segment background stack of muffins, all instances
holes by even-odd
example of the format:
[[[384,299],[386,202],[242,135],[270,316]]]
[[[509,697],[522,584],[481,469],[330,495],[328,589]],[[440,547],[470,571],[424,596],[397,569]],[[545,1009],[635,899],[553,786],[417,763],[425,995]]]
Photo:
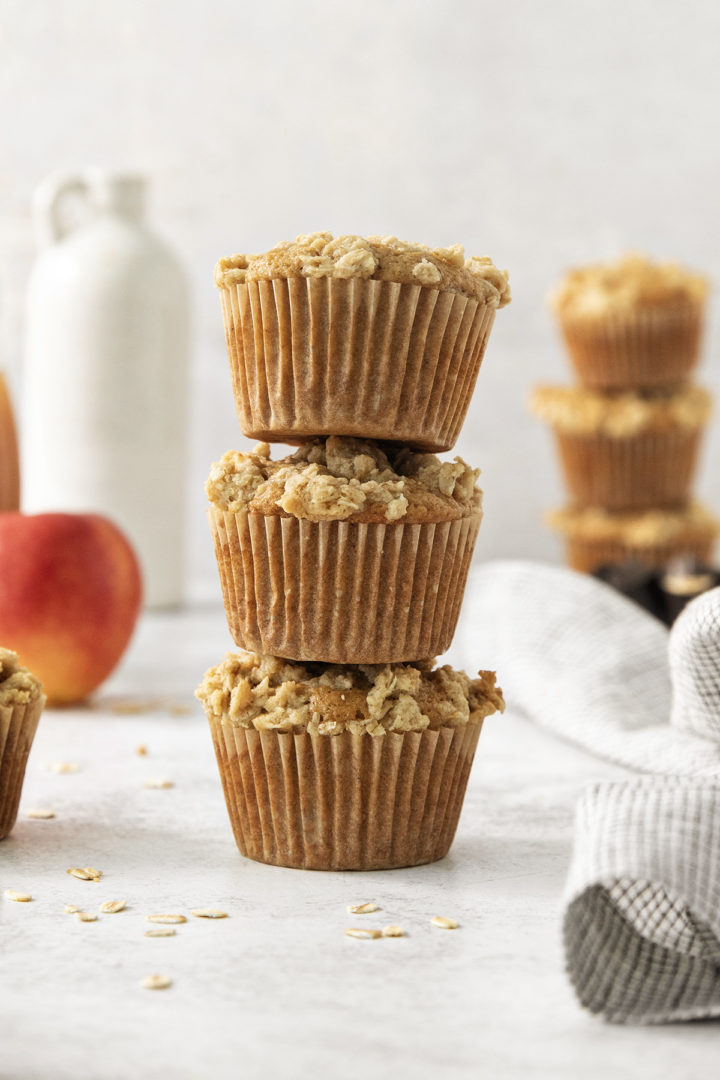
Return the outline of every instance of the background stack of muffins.
[[[712,407],[708,392],[689,381],[699,355],[707,284],[704,278],[671,263],[657,263],[633,254],[613,263],[572,270],[553,293],[553,307],[580,385],[566,387],[540,386],[531,398],[533,411],[552,426],[571,505],[552,514],[549,522],[565,536],[568,562],[575,569],[592,571],[600,567],[639,561],[649,567],[663,567],[679,558],[707,563],[718,528],[716,518],[690,498],[701,434]]]
[[[459,459],[443,463],[429,451],[451,449],[463,423],[497,308],[509,302],[508,278],[487,259],[465,259],[462,248],[432,249],[386,237],[338,237],[320,232],[280,245],[263,255],[225,258],[217,266],[236,407],[243,434],[263,440],[250,454],[230,452],[214,466],[208,484],[209,514],[229,628],[236,644],[253,653],[229,657],[207,673],[198,693],[209,719],[231,822],[240,852],[263,862],[317,869],[386,868],[432,861],[444,855],[452,842],[482,721],[504,705],[489,671],[476,680],[432,662],[452,641],[481,514],[476,472]],[[300,445],[293,455],[273,462],[268,441]]]

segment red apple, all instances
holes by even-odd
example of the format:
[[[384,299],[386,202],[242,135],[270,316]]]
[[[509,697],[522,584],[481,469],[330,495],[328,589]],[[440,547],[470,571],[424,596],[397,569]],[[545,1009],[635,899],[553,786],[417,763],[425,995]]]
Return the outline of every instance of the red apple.
[[[141,574],[136,554],[123,533],[108,519],[94,514],[51,513],[32,515],[8,512],[0,514],[0,645],[18,653],[22,663],[41,679],[50,704],[67,704],[82,700],[108,676],[127,647],[139,613],[142,593]]]

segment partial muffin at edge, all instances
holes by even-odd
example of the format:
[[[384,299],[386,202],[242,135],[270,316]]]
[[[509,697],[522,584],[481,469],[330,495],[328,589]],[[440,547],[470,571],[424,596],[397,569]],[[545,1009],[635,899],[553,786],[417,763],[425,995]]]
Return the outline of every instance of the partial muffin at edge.
[[[0,840],[8,835],[16,821],[27,761],[45,700],[39,680],[27,669],[20,665],[17,654],[8,649],[0,648]]]

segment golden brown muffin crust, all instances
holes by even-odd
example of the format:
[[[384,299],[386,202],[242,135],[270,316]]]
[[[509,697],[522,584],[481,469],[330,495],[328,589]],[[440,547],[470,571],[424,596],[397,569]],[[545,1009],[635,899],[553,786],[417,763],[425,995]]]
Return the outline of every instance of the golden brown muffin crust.
[[[628,313],[639,309],[703,304],[707,294],[708,281],[703,275],[690,271],[672,261],[656,261],[639,254],[628,254],[615,261],[571,269],[550,296],[551,305],[559,316],[575,319],[593,319],[611,313]]]
[[[17,654],[5,648],[0,648],[0,708],[26,704],[37,699],[42,693],[42,683],[27,669],[20,666]]]
[[[692,503],[685,508],[642,511],[610,512],[593,508],[566,508],[552,512],[547,518],[550,526],[572,538],[624,543],[634,547],[651,547],[667,543],[681,543],[717,535],[720,530],[720,521],[700,504]]]
[[[495,684],[495,672],[481,671],[475,680],[447,666],[432,670],[432,663],[363,666],[310,663],[304,664],[251,653],[228,654],[222,662],[208,671],[196,693],[209,717],[216,717],[245,728],[326,735],[334,735],[346,732],[381,736],[391,731],[400,733],[461,726],[505,709],[502,691]]]
[[[367,440],[332,436],[305,444],[288,457],[272,462],[268,444],[258,444],[250,454],[231,451],[212,467],[206,490],[210,502],[220,510],[234,512],[244,510],[271,516],[292,516],[313,521],[340,520],[355,522],[403,522],[407,524],[455,520],[481,511],[482,493],[475,484],[480,470],[472,469],[459,458],[442,463],[435,455],[419,453],[391,444],[384,445]]]
[[[445,248],[433,248],[420,244],[403,242],[392,236],[372,236],[365,238],[354,235],[334,237],[327,231],[298,236],[295,241],[280,243],[266,253],[255,255],[236,255],[221,259],[215,267],[215,283],[220,289],[250,281],[300,277],[324,277],[369,279],[421,285],[458,293],[495,307],[507,306],[511,298],[507,272],[499,270],[488,256],[465,258],[463,246],[458,244]]]
[[[591,435],[600,434],[610,438],[627,438],[647,432],[660,433],[681,430],[693,431],[703,426],[709,418],[712,408],[711,395],[703,388],[692,385],[670,392],[641,393],[632,391],[615,393],[595,391],[581,386],[545,386],[537,386],[532,395],[530,405],[532,412],[559,431],[571,435]]]

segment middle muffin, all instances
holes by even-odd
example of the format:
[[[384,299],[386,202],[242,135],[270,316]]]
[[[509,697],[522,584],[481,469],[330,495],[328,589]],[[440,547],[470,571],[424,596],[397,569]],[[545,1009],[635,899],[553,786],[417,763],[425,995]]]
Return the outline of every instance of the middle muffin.
[[[300,660],[368,664],[417,660],[443,653],[450,645],[460,611],[467,575],[482,515],[478,473],[459,458],[443,462],[433,455],[353,438],[331,437],[307,443],[289,457],[272,462],[268,444],[259,444],[251,453],[228,452],[212,469],[206,488],[210,502],[209,514],[229,628],[236,644],[246,649]]]

